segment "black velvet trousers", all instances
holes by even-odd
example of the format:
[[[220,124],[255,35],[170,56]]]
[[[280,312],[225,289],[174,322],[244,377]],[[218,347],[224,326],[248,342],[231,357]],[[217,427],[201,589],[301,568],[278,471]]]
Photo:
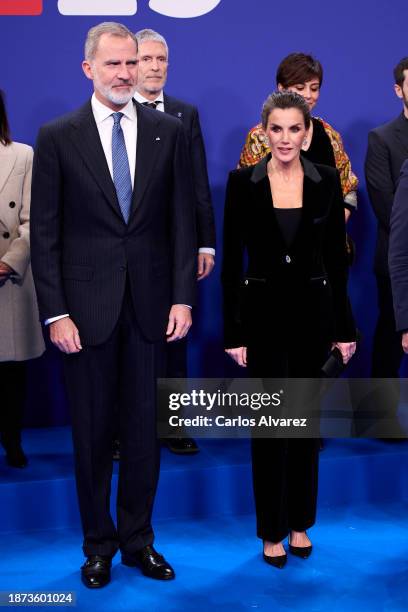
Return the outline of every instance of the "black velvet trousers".
[[[290,530],[305,531],[315,523],[316,513],[318,482],[319,439],[282,438],[264,439],[252,438],[252,471],[257,523],[257,534],[260,539],[277,543],[285,538]],[[268,343],[248,348],[248,364],[249,372],[252,377],[272,378],[289,377],[297,378],[320,377],[320,366],[324,363],[329,348],[326,343],[303,344],[302,342],[282,342],[279,350],[273,343]],[[303,352],[304,346],[308,346],[308,355]]]

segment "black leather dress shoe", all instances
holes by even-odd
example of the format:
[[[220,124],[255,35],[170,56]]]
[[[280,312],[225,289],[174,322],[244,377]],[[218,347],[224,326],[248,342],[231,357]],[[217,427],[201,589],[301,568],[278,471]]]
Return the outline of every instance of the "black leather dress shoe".
[[[148,545],[143,548],[132,556],[122,554],[122,564],[132,567],[139,567],[144,575],[148,577],[160,580],[170,580],[175,578],[175,573],[173,569],[163,557],[152,546]]]
[[[25,468],[28,464],[28,460],[20,444],[18,444],[6,447],[6,460],[9,466],[17,468]]]
[[[106,556],[92,555],[87,557],[87,560],[81,568],[81,575],[82,581],[87,588],[101,588],[105,586],[110,582],[111,576],[111,558]]]
[[[169,438],[164,441],[170,451],[176,454],[195,454],[199,452],[199,448],[197,444],[194,439],[190,438]]]

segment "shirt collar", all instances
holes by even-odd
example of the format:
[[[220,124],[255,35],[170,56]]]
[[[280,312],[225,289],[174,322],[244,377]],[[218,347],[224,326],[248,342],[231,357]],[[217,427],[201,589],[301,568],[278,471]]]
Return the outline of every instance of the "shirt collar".
[[[164,104],[164,98],[163,89],[154,100],[150,100],[146,98],[141,94],[137,91],[135,92],[134,96],[133,96],[136,101],[142,104],[146,102],[160,102]]]
[[[113,110],[100,102],[96,97],[95,93],[94,93],[91,100],[92,110],[97,124],[100,124],[113,114]],[[137,120],[136,109],[132,99],[131,98],[124,108],[122,108],[120,112],[130,120],[135,121]]]

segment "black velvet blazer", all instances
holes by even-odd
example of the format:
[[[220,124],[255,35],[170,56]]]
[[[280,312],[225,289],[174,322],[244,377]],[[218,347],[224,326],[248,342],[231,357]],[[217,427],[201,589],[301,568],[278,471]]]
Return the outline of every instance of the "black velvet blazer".
[[[267,171],[270,155],[253,167],[231,171],[227,187],[224,226],[224,252],[222,276],[224,296],[225,348],[266,344],[277,347],[292,340],[298,345],[305,341],[323,343],[329,347],[332,341],[354,341],[355,328],[347,294],[347,264],[345,256],[345,228],[343,198],[339,177],[335,169],[302,159],[304,172],[302,216],[296,236],[290,248],[286,245],[276,218]]]

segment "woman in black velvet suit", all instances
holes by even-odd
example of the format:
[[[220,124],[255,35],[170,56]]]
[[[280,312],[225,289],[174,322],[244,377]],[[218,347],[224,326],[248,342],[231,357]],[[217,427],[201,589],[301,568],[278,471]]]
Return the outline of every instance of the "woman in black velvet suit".
[[[247,366],[252,377],[320,377],[320,369],[334,344],[340,349],[345,364],[355,351],[355,329],[347,296],[347,264],[345,256],[345,226],[341,185],[337,171],[327,166],[314,164],[299,155],[310,121],[309,109],[302,96],[289,92],[275,92],[265,102],[262,113],[262,121],[272,152],[255,166],[230,172],[227,189],[224,228],[224,256],[222,277],[224,290],[225,338],[226,351],[241,366]],[[317,488],[318,456],[318,439],[252,439],[253,480],[257,517],[257,534],[264,542],[264,559],[272,565],[283,567],[287,558],[282,541],[290,532],[290,552],[306,558],[311,552],[311,543],[305,531],[315,523]],[[244,252],[248,259],[246,273],[243,268]]]

